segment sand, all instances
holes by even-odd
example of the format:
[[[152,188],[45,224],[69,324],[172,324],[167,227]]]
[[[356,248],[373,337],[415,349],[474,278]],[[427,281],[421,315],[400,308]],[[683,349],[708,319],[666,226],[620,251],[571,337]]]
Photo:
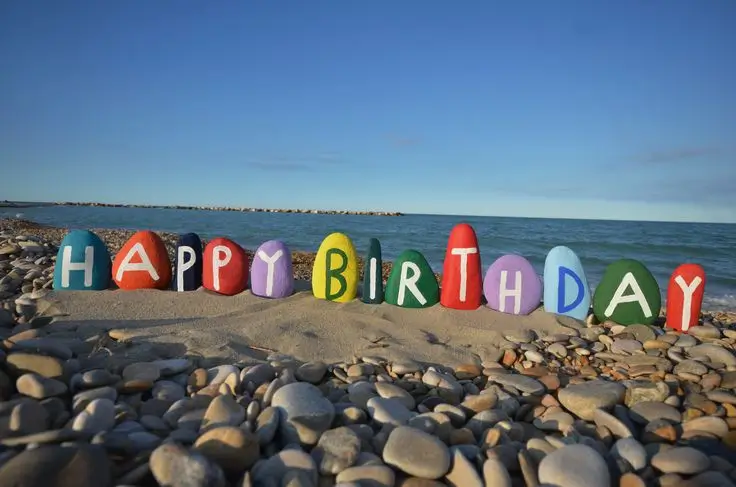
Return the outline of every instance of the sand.
[[[105,329],[116,340],[125,344],[127,352],[140,361],[149,352],[163,357],[200,356],[209,364],[262,361],[271,351],[290,355],[302,361],[319,360],[329,363],[347,360],[354,356],[380,356],[390,360],[409,358],[426,363],[453,366],[463,363],[480,363],[495,353],[505,333],[530,328],[542,334],[565,332],[552,315],[540,308],[529,316],[514,316],[497,312],[485,307],[471,311],[452,310],[436,305],[427,309],[406,309],[386,304],[368,305],[356,300],[344,304],[315,299],[309,290],[309,283],[300,281],[295,294],[288,298],[271,300],[254,296],[248,290],[236,296],[221,296],[205,290],[183,293],[156,290],[56,291],[47,296],[64,315],[50,326],[76,326],[79,334],[89,337]]]

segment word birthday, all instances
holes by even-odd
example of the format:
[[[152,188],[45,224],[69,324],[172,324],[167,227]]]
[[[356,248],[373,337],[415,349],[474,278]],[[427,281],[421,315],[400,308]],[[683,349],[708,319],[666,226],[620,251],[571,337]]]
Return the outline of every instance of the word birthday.
[[[640,262],[628,258],[608,265],[593,297],[580,259],[569,247],[557,246],[547,254],[542,279],[525,257],[511,254],[498,257],[482,277],[480,252],[475,230],[469,225],[461,222],[452,229],[446,249],[441,286],[422,252],[407,249],[397,257],[384,287],[381,275],[382,265],[380,240],[371,238],[366,256],[360,299],[367,304],[385,303],[406,308],[425,308],[436,305],[461,310],[474,310],[483,305],[483,297],[488,307],[503,313],[522,315],[530,314],[543,303],[545,311],[585,320],[592,304],[593,312],[600,321],[608,320],[624,325],[639,323],[652,324],[658,317],[661,304],[660,287],[651,272]],[[284,242],[276,240],[265,241],[254,253],[251,267],[245,249],[228,238],[216,238],[203,247],[198,235],[190,232],[179,237],[173,266],[162,238],[152,231],[139,231],[128,240],[113,260],[102,239],[88,230],[73,230],[66,235],[59,248],[54,276],[54,289],[59,290],[105,290],[111,286],[111,279],[122,290],[149,289],[172,289],[178,292],[194,291],[202,287],[219,294],[231,296],[249,289],[256,296],[272,299],[289,297],[295,291],[291,252]],[[359,297],[360,279],[356,249],[350,238],[343,233],[331,233],[321,243],[314,262],[311,284],[314,298],[337,302],[347,302]],[[706,276],[701,265],[687,263],[676,268],[670,278],[667,291],[667,326],[683,331],[697,325],[705,290]]]

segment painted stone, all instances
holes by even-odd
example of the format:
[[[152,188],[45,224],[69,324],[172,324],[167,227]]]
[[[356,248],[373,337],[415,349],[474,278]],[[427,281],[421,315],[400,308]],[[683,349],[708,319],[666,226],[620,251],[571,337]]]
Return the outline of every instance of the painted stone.
[[[661,298],[659,285],[653,275],[641,262],[631,259],[622,259],[608,265],[600,282],[594,291],[593,302],[594,315],[602,322],[608,320],[622,325],[639,324],[651,325],[658,317],[661,305]]]
[[[111,258],[105,243],[95,234],[87,230],[72,230],[63,239],[58,250],[54,276],[53,286],[55,290],[104,290],[109,288],[111,277]]]
[[[248,286],[248,257],[244,249],[232,240],[220,237],[208,242],[203,253],[203,288],[224,295],[230,296],[242,293]]]
[[[170,285],[172,274],[171,264],[166,247],[160,236],[152,231],[138,231],[125,243],[115,257],[112,268],[113,279],[120,289],[128,290],[143,289],[168,289]]]
[[[685,332],[691,327],[698,325],[706,284],[706,275],[704,270],[700,265],[689,263],[678,266],[671,276],[668,284],[666,310],[667,321],[666,325],[671,328]]]
[[[253,261],[251,269],[251,290],[254,295],[267,298],[282,298],[290,296],[294,289],[294,280],[292,258],[291,252],[284,242],[276,240],[270,240],[262,244],[253,255]]]
[[[591,291],[581,261],[574,251],[565,246],[557,246],[550,250],[545,261],[543,285],[544,293],[543,298],[544,308],[547,312],[570,316],[583,321],[587,318],[591,301]]]
[[[180,236],[177,243],[174,266],[174,270],[172,282],[172,289],[179,292],[192,291],[199,289],[202,284],[203,252],[201,238],[195,233],[187,233]]]
[[[439,287],[433,271],[424,256],[418,251],[409,249],[402,252],[394,262],[385,289],[385,301],[390,304],[406,308],[425,308],[433,306],[439,302]]]
[[[449,237],[443,267],[441,294],[440,302],[444,307],[463,310],[474,310],[480,306],[483,289],[481,263],[478,241],[474,229],[468,224],[462,223],[455,226],[452,230]]]
[[[494,261],[488,269],[484,279],[484,292],[487,302],[487,306],[494,310],[509,314],[520,315],[527,315],[536,309],[540,304],[542,295],[542,282],[530,262],[522,256],[513,254],[507,254]]]
[[[369,304],[379,304],[383,302],[384,298],[384,294],[382,272],[382,254],[380,242],[377,238],[371,238],[369,244],[369,248],[366,256],[364,260],[363,272],[364,274],[362,292],[361,298],[362,302]]]
[[[357,254],[351,238],[342,233],[336,232],[327,236],[322,242],[318,250],[313,267],[312,280],[312,290],[315,298],[338,302],[347,302],[356,298],[359,278]]]

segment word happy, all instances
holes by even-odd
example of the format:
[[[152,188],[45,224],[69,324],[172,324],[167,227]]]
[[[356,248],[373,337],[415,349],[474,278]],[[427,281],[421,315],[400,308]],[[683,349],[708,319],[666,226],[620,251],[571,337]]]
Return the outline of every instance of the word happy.
[[[601,321],[609,320],[622,325],[638,323],[651,324],[657,319],[661,305],[660,287],[651,272],[639,261],[624,258],[608,265],[593,297],[580,259],[569,247],[558,246],[550,250],[545,261],[542,280],[529,261],[521,255],[509,254],[497,258],[482,276],[480,251],[474,228],[463,223],[455,226],[449,236],[440,284],[422,252],[407,249],[397,257],[384,287],[382,276],[381,244],[376,238],[370,239],[361,283],[355,246],[347,234],[331,233],[321,243],[314,262],[311,284],[314,298],[337,302],[347,302],[357,298],[368,305],[387,304],[408,308],[425,308],[437,305],[460,310],[475,310],[482,306],[507,314],[527,315],[543,304],[545,311],[583,320],[588,316],[591,305],[595,316]],[[273,240],[263,243],[253,254],[251,265],[245,249],[228,238],[216,238],[203,247],[198,234],[188,233],[180,236],[172,264],[163,240],[153,231],[139,231],[130,238],[113,259],[99,236],[87,230],[73,230],[66,235],[59,248],[54,276],[54,289],[59,290],[107,290],[114,283],[120,290],[155,289],[187,292],[202,288],[230,297],[249,289],[253,295],[269,299],[285,298],[295,293],[291,251],[284,242]],[[676,268],[670,278],[667,290],[667,326],[683,331],[697,325],[705,290],[706,278],[703,267],[688,262]]]

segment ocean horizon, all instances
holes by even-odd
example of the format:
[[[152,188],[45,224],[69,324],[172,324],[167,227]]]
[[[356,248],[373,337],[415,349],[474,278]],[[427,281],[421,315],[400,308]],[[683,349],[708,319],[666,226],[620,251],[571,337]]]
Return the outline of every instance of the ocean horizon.
[[[483,272],[499,257],[505,254],[518,254],[527,258],[541,277],[545,258],[550,249],[558,245],[568,246],[580,256],[592,291],[600,281],[606,266],[619,259],[630,258],[641,261],[655,275],[664,300],[670,275],[679,264],[690,262],[700,264],[705,269],[707,277],[704,310],[736,310],[736,262],[733,257],[736,246],[736,224],[573,219],[567,218],[507,217],[407,214],[392,216],[191,210],[152,208],[65,206],[42,202],[37,205],[20,208],[0,207],[0,218],[21,218],[52,226],[81,229],[103,228],[140,229],[175,233],[196,232],[203,238],[228,237],[251,251],[267,240],[280,239],[292,250],[315,252],[323,239],[332,232],[343,232],[353,240],[359,255],[365,255],[370,237],[381,241],[384,260],[393,260],[405,249],[418,250],[425,256],[435,272],[441,272],[449,233],[457,223],[468,223],[475,229],[479,242]]]

